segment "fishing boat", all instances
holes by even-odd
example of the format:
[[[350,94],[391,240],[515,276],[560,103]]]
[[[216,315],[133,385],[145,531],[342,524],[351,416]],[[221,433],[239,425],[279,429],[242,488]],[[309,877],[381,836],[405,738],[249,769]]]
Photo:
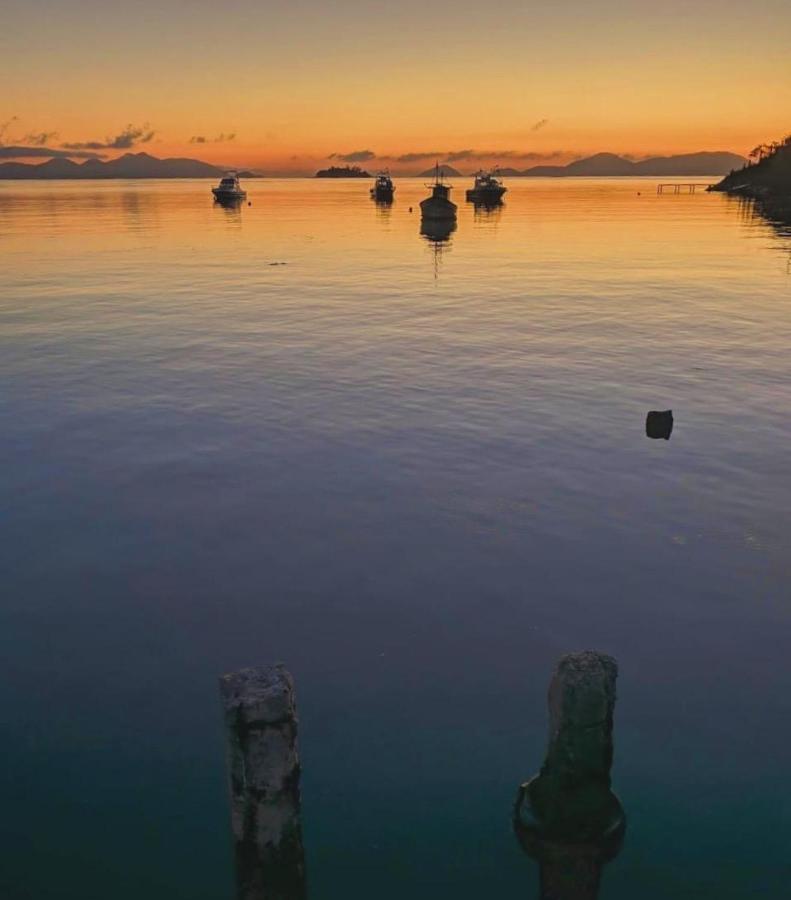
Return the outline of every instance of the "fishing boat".
[[[370,192],[372,198],[378,201],[392,201],[395,188],[388,171],[384,171],[377,175],[375,183]]]
[[[215,198],[219,202],[237,202],[245,199],[247,195],[245,191],[241,188],[237,173],[227,173],[221,180],[217,187],[212,188],[212,192]]]
[[[493,205],[500,202],[507,189],[496,176],[496,170],[492,172],[488,172],[481,170],[474,175],[474,186],[466,191],[466,199],[478,204],[489,205]]]
[[[431,196],[420,202],[421,214],[423,219],[438,220],[456,220],[457,206],[449,198],[451,186],[444,182],[442,173],[437,162],[435,169],[435,178],[433,183],[425,185],[433,190]]]

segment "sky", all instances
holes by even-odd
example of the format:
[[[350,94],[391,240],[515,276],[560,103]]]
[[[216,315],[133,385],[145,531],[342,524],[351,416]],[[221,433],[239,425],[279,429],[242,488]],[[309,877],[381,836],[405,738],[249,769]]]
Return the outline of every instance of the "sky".
[[[203,0],[4,0],[0,44],[0,159],[42,160],[47,154],[105,158],[143,150],[157,156],[190,156],[223,165],[254,167],[270,173],[309,173],[327,165],[353,163],[407,172],[428,167],[436,158],[465,165],[502,163],[519,168],[546,162],[560,164],[601,150],[639,157],[712,149],[746,153],[758,143],[780,138],[791,130],[791,4],[786,0],[586,0],[488,0],[438,0],[430,5],[420,0],[224,0],[220,3]]]

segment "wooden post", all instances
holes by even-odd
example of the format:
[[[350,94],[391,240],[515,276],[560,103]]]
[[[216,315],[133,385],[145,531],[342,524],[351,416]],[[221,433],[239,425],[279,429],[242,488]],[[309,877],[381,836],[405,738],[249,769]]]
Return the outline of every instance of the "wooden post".
[[[220,685],[226,732],[232,827],[234,839],[238,900],[305,900],[306,894],[299,787],[300,769],[297,744],[297,720],[293,679],[283,665],[244,669],[221,677]]]

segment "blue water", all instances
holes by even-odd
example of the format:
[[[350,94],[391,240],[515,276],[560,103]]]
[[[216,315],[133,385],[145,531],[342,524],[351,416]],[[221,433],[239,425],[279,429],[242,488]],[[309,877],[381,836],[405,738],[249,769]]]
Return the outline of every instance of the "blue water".
[[[0,183],[0,745],[0,895],[9,900],[227,900],[233,891],[217,675],[233,668],[283,660],[295,675],[300,710],[305,829],[311,899],[536,896],[536,872],[509,832],[515,786],[540,768],[546,742],[546,687],[558,656],[587,647],[612,653],[620,663],[614,784],[630,818],[626,845],[604,876],[605,900],[784,897],[791,872],[789,599],[791,238],[719,194],[657,198],[652,180],[513,180],[505,208],[487,216],[460,202],[459,228],[441,243],[419,235],[420,181],[400,181],[392,210],[375,208],[361,182],[266,181],[247,184],[253,205],[234,211],[212,207],[206,182]],[[645,413],[672,407],[676,422],[670,441],[646,439]]]

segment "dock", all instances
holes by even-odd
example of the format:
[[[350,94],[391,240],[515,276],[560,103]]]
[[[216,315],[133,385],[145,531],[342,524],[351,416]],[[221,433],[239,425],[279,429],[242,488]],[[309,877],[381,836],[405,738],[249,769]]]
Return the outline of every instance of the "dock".
[[[671,192],[676,195],[681,194],[694,194],[698,189],[707,190],[713,186],[708,183],[697,183],[684,182],[680,183],[660,183],[657,187],[657,195]]]

